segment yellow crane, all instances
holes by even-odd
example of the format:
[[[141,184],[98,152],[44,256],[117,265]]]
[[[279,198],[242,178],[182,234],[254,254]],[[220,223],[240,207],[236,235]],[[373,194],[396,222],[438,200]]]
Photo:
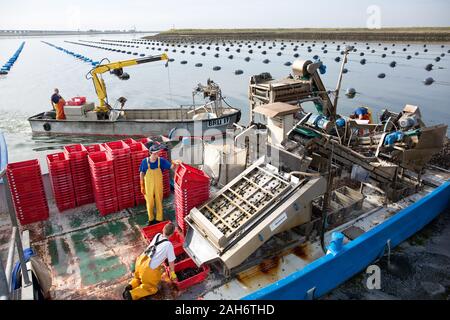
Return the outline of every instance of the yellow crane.
[[[164,53],[156,56],[152,56],[136,59],[132,59],[123,61],[113,62],[109,62],[105,64],[99,64],[88,73],[87,79],[89,74],[93,81],[94,87],[99,100],[99,105],[95,109],[96,112],[107,113],[111,108],[108,103],[105,83],[101,75],[109,70],[111,74],[113,74],[120,78],[118,79],[125,80],[129,79],[129,75],[123,72],[123,68],[126,67],[140,64],[164,60],[168,60],[168,55]],[[122,102],[127,100],[122,98]]]

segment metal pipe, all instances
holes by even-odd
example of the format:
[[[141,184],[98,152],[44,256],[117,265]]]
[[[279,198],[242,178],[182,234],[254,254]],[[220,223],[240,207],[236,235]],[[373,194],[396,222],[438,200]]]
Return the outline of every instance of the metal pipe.
[[[2,259],[0,259],[0,300],[9,300],[10,298],[10,292],[6,276],[5,271],[3,264]]]
[[[338,81],[337,87],[335,93],[335,97],[333,105],[333,111],[331,115],[330,113],[330,121],[334,121],[336,116],[338,99],[339,95],[340,88],[342,83],[343,71],[345,64],[347,61],[347,57],[349,53],[349,51],[353,50],[353,47],[350,46],[345,49],[343,62],[342,62],[339,76]]]
[[[26,287],[31,284],[30,278],[28,274],[24,256],[23,248],[21,239],[20,232],[16,232],[16,243],[19,259],[21,263],[22,276],[23,276]],[[11,222],[13,227],[18,228],[18,224],[16,216],[15,211],[12,204],[10,187],[7,179],[4,179],[6,201]]]
[[[5,271],[7,282],[10,288],[11,282],[11,275],[14,261],[15,245],[15,240],[17,231],[17,227],[12,227],[12,231],[8,250],[8,254],[7,259]]]
[[[28,270],[24,256],[24,254],[21,237],[19,232],[17,232],[16,235],[16,244],[18,252],[19,259],[21,266],[22,275],[24,280],[24,284],[23,287],[27,286],[32,285],[32,281],[30,279],[28,272]]]

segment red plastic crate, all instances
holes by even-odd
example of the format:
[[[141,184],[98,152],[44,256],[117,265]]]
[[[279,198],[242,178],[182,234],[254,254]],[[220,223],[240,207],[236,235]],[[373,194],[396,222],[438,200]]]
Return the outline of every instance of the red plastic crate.
[[[144,238],[148,240],[150,242],[156,234],[161,233],[162,233],[164,226],[170,222],[171,221],[163,221],[152,225],[141,228],[141,233],[143,234]],[[174,245],[177,244],[183,244],[184,242],[184,238],[182,234],[180,234],[176,229],[174,233],[169,239]]]
[[[85,147],[88,152],[88,153],[92,153],[106,151],[106,148],[102,145],[104,144],[91,144],[93,145],[89,145],[85,146]]]
[[[118,141],[108,142],[104,145],[106,145],[107,152],[111,154],[112,155],[116,155],[129,154],[130,152],[130,147],[124,142],[120,140]]]
[[[22,225],[48,219],[49,215],[49,210],[43,184],[39,161],[35,159],[31,160],[8,164],[7,169],[7,177],[10,188],[12,201],[16,212],[16,215]]]
[[[86,97],[74,97],[67,101],[66,100],[66,105],[71,106],[80,106],[86,104]]]
[[[210,269],[207,265],[202,265],[200,268],[201,271],[197,274],[191,277],[181,281],[177,280],[173,281],[179,291],[185,290],[194,285],[200,283],[206,279],[209,273]],[[175,273],[176,273],[189,268],[197,268],[197,266],[193,260],[189,258],[174,264],[174,269]],[[170,268],[166,265],[166,271],[170,278]]]
[[[64,146],[64,153],[66,154],[67,158],[71,160],[76,159],[84,159],[87,155],[87,149],[81,144],[75,144],[71,145],[68,145]]]
[[[122,141],[126,143],[126,144],[130,146],[131,145],[137,143],[137,141],[133,140],[135,139],[129,138],[127,139],[123,139]]]
[[[178,167],[176,171],[176,175],[178,175],[181,180],[180,180],[178,184],[181,185],[187,182],[192,183],[196,182],[203,183],[209,183],[209,177],[201,170],[185,164],[181,163]]]

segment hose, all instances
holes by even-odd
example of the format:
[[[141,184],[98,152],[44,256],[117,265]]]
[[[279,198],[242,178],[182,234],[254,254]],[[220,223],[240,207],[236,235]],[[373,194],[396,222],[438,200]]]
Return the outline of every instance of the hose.
[[[309,177],[319,177],[323,175],[320,173],[311,173],[300,171],[291,171],[290,173],[289,171],[289,176],[295,175],[299,175]]]

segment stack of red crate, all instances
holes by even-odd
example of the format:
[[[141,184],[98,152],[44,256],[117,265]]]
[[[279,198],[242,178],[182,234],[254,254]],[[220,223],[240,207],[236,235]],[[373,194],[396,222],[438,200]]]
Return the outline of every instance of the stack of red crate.
[[[47,155],[47,162],[51,183],[56,205],[59,211],[61,212],[68,209],[76,207],[75,195],[70,165],[70,161],[66,158],[64,152],[52,154]]]
[[[94,202],[94,198],[93,194],[88,160],[88,152],[86,148],[81,144],[75,144],[71,145],[64,146],[64,152],[66,157],[69,161],[71,169],[76,201],[77,206],[92,203]]]
[[[134,199],[133,174],[131,164],[130,148],[124,141],[113,141],[105,144],[107,152],[111,157],[113,161],[114,172],[115,178],[117,199],[118,199],[119,210],[132,207],[134,206]]]
[[[164,170],[163,173],[163,197],[166,198],[170,196],[170,170]],[[162,144],[160,146],[161,150],[159,152],[159,156],[164,158],[170,162],[168,149],[166,145]]]
[[[118,211],[118,203],[117,199],[116,188],[113,165],[113,161],[109,154],[104,151],[99,151],[97,152],[93,152],[88,155],[91,176],[96,205],[101,215],[104,215]]]
[[[139,168],[141,163],[144,158],[148,157],[148,149],[141,142],[137,142],[131,143],[128,138],[125,142],[129,145],[131,153],[131,165],[133,178],[134,194],[136,204],[145,204],[145,199],[140,189],[140,173]]]
[[[19,220],[22,225],[45,220],[49,218],[49,210],[43,184],[40,166],[38,160],[36,159],[26,161],[7,164],[7,177],[11,191],[11,195],[16,213]]]
[[[202,204],[209,199],[209,193],[210,179],[204,172],[198,169],[182,163],[178,167],[175,173],[175,208],[177,224],[185,235],[186,229],[186,225],[184,219],[189,213],[191,209]]]

